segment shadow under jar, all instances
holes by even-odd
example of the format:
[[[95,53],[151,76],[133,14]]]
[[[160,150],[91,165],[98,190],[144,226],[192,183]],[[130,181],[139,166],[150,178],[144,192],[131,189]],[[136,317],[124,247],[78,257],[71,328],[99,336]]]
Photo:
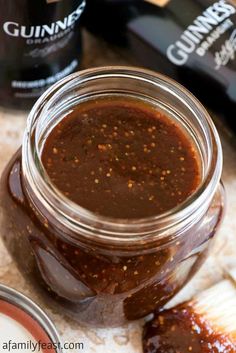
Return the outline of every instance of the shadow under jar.
[[[199,102],[183,87],[166,77],[146,70],[126,67],[108,67],[83,71],[70,76],[48,90],[36,103],[29,116],[22,147],[8,164],[1,178],[1,232],[6,245],[22,272],[30,281],[35,288],[60,307],[71,317],[81,323],[98,326],[116,326],[145,316],[156,308],[160,308],[180,290],[200,267],[207,255],[211,244],[222,218],[224,206],[224,193],[220,180],[222,168],[222,153],[219,137],[209,115]],[[79,106],[89,101],[113,97],[142,102],[166,117],[190,139],[199,156],[200,180],[196,190],[188,197],[170,210],[147,217],[113,218],[93,212],[75,203],[55,186],[45,169],[42,157],[47,140],[60,123]]]

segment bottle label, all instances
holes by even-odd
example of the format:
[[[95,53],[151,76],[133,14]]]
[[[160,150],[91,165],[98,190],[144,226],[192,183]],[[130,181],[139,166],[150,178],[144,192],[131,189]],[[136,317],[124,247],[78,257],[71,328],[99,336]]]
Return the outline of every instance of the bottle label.
[[[236,29],[234,29],[231,34],[228,40],[227,39],[223,45],[222,45],[220,50],[216,52],[215,53],[215,69],[218,70],[223,66],[226,66],[232,59],[232,61],[235,59],[236,55],[235,56],[236,50]]]
[[[65,35],[69,33],[73,28],[76,22],[80,17],[83,11],[85,4],[86,3],[82,2],[77,9],[64,18],[50,24],[39,25],[33,26],[28,26],[22,25],[16,22],[8,21],[3,24],[3,30],[8,36],[25,38],[27,44],[37,44],[53,42],[62,36],[62,32]]]
[[[61,71],[58,72],[54,75],[45,78],[37,79],[39,80],[21,81],[15,80],[11,82],[11,84],[12,88],[16,89],[15,96],[15,97],[20,98],[28,98],[37,97],[38,95],[38,89],[40,90],[48,86],[52,85],[61,79],[72,73],[77,68],[79,64],[78,60],[75,59],[66,67]]]
[[[31,0],[25,0],[24,6],[14,0],[0,0],[0,6],[2,10],[0,21],[0,97],[1,101],[14,98],[37,98],[52,84],[79,68],[81,46],[79,19],[85,7],[85,0],[37,0],[37,3]]]
[[[224,33],[229,32],[229,36],[222,45],[220,49],[219,48],[213,52],[214,62],[214,69],[218,70],[223,66],[227,65],[230,61],[235,59],[236,47],[236,32],[235,23],[232,19],[232,17],[236,12],[235,6],[231,3],[225,0],[221,0],[214,3],[210,6],[192,22],[182,34],[176,42],[168,46],[166,54],[169,60],[174,64],[179,66],[186,65],[191,57],[192,54],[194,53],[201,58],[207,55],[210,49],[212,49],[217,41]]]

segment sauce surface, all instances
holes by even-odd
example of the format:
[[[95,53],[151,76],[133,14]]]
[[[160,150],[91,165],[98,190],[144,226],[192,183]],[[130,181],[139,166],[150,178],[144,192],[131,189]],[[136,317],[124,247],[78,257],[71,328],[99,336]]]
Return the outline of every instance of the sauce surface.
[[[150,104],[129,98],[102,98],[81,103],[57,125],[53,129],[47,138],[42,153],[42,162],[52,182],[69,199],[81,206],[100,215],[116,218],[138,218],[155,216],[173,208],[188,198],[196,189],[200,183],[201,175],[199,164],[199,155],[191,138],[181,129],[179,125]]]

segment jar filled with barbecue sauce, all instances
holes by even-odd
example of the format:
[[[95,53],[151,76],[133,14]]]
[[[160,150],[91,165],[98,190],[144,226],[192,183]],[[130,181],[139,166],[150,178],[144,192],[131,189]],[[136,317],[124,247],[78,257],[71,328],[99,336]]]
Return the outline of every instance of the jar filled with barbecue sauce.
[[[222,150],[217,132],[207,112],[194,96],[181,86],[169,78],[147,70],[127,67],[109,67],[88,70],[73,74],[52,87],[37,101],[29,116],[22,148],[15,154],[2,175],[0,188],[1,216],[1,231],[5,244],[21,270],[35,288],[71,317],[84,324],[99,326],[115,326],[146,316],[156,308],[160,308],[188,282],[205,260],[222,219],[224,206],[224,192],[220,180],[222,168]]]

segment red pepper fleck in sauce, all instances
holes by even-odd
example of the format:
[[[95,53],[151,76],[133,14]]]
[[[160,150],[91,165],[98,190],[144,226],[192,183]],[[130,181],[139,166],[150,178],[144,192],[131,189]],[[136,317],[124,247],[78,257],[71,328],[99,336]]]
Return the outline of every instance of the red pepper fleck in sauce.
[[[155,216],[173,208],[188,198],[198,187],[201,177],[198,152],[193,142],[179,125],[150,104],[137,100],[114,97],[87,101],[75,107],[73,111],[56,126],[47,138],[42,154],[42,161],[51,180],[64,195],[79,205],[100,215],[116,218],[138,218]]]

